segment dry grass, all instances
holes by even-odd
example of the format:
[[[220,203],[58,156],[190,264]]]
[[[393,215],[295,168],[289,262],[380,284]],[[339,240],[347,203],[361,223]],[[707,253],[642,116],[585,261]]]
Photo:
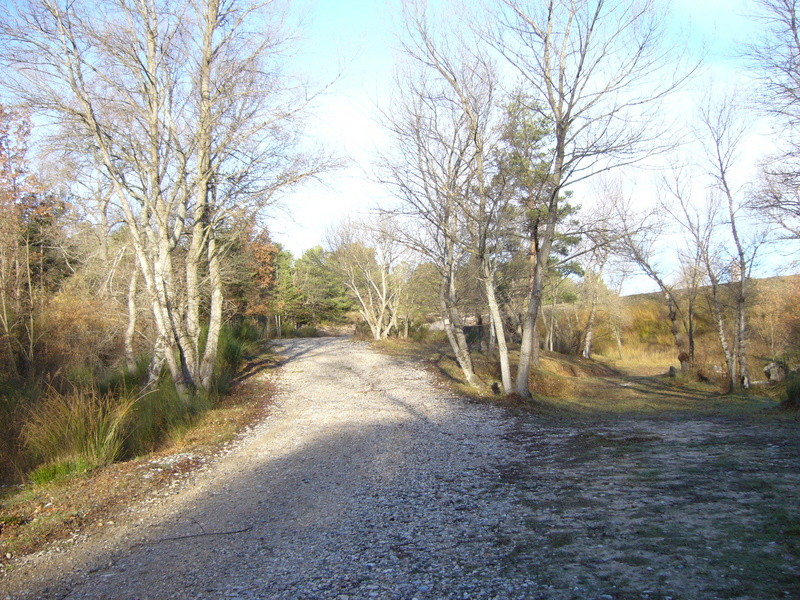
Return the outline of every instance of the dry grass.
[[[644,345],[630,345],[623,347],[622,359],[617,352],[596,357],[601,361],[608,364],[618,370],[631,375],[644,376],[651,376],[666,373],[670,366],[679,366],[676,352],[673,348],[655,347]]]
[[[716,383],[697,381],[696,377],[670,378],[663,375],[667,368],[648,367],[645,358],[655,363],[668,352],[654,352],[623,363],[543,352],[540,367],[532,370],[529,381],[535,399],[526,400],[494,394],[491,384],[500,381],[499,364],[495,359],[478,353],[473,354],[475,371],[483,383],[478,389],[468,386],[446,340],[432,340],[424,342],[391,339],[373,343],[381,352],[425,363],[458,394],[476,399],[552,414],[585,414],[594,413],[621,414],[681,411],[716,412],[757,412],[778,406],[778,400],[759,393],[726,395]],[[518,358],[515,351],[510,356],[513,366]]]
[[[22,429],[22,441],[33,456],[45,463],[60,461],[80,461],[91,467],[102,466],[111,463],[119,457],[123,447],[126,422],[136,402],[136,398],[130,397],[117,398],[113,393],[102,394],[93,388],[85,390],[80,389],[64,394],[52,389],[43,400],[31,408]]]

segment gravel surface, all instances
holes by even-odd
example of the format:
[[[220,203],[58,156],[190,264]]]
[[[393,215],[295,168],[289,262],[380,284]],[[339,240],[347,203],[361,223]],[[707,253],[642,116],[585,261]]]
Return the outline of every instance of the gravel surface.
[[[505,535],[519,527],[499,476],[499,464],[515,454],[512,446],[502,438],[510,422],[503,411],[458,400],[439,387],[423,369],[372,352],[366,344],[332,338],[281,341],[286,361],[280,370],[278,400],[271,416],[229,455],[201,473],[172,496],[158,498],[138,509],[124,526],[79,544],[65,556],[53,553],[32,558],[15,579],[29,576],[26,598],[167,599],[392,598],[507,598],[524,596],[535,582],[507,577]],[[41,583],[32,584],[34,572]]]
[[[281,341],[282,367],[262,377],[277,377],[277,399],[270,416],[215,460],[210,461],[162,495],[138,505],[106,529],[93,531],[64,549],[57,547],[24,560],[4,582],[9,598],[74,599],[388,599],[691,600],[800,598],[800,422],[767,414],[736,415],[681,413],[638,416],[523,414],[452,397],[422,366],[374,353],[367,344],[334,338]],[[180,454],[160,459],[154,470],[192,459]]]

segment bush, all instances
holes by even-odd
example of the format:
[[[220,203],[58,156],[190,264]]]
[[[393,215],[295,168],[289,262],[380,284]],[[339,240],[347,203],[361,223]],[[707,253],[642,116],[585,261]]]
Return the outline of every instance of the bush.
[[[248,321],[241,322],[221,327],[218,345],[218,353],[213,378],[210,402],[228,392],[235,376],[248,354],[253,351],[257,343],[262,337],[257,327]]]
[[[51,389],[42,400],[31,409],[22,427],[21,436],[24,447],[39,463],[54,463],[60,461],[85,463],[93,467],[105,465],[117,459],[121,454],[126,434],[126,427],[136,400],[129,397],[118,398],[110,394],[101,394],[95,388],[78,389],[70,393],[63,394]]]
[[[18,400],[17,395],[6,397],[0,389],[0,432],[8,443],[4,447],[0,439],[0,466],[9,480],[15,469],[25,472],[38,465],[29,475],[32,481],[42,483],[107,464],[118,459],[139,455],[155,450],[175,432],[190,426],[200,414],[209,409],[218,397],[226,393],[240,367],[261,336],[259,329],[249,322],[241,321],[224,326],[220,333],[217,358],[210,391],[194,393],[188,400],[180,398],[169,375],[164,372],[155,388],[134,397],[131,391],[140,390],[146,379],[149,357],[141,356],[134,370],[122,369],[112,370],[99,365],[72,365],[61,382],[68,392],[51,387],[40,401],[35,401],[36,393]],[[22,458],[14,459],[17,438],[21,441]]]
[[[93,370],[112,363],[121,353],[121,326],[115,315],[115,307],[104,300],[93,295],[85,289],[77,288],[57,294],[47,306],[41,320],[36,352],[36,368],[41,373],[70,373],[79,384],[90,383]]]
[[[800,410],[800,375],[794,375],[787,381],[786,388],[786,394],[781,406],[786,409],[796,410]]]

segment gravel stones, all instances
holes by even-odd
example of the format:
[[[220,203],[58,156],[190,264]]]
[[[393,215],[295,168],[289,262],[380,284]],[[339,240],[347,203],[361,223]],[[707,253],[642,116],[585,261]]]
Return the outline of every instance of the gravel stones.
[[[502,410],[461,401],[437,385],[421,367],[374,353],[368,345],[339,338],[283,340],[279,348],[287,358],[278,377],[278,400],[271,417],[254,429],[230,454],[195,476],[180,492],[148,504],[137,524],[110,540],[85,542],[97,547],[77,573],[22,597],[148,599],[187,598],[283,599],[318,598],[344,599],[513,598],[526,596],[535,582],[508,577],[507,532],[520,527],[500,476],[500,464],[515,452],[503,437],[508,420]]]

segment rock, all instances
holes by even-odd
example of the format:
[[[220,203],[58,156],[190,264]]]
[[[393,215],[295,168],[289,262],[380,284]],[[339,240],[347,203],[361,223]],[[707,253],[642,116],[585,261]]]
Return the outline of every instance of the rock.
[[[788,374],[789,370],[786,364],[778,361],[772,361],[763,370],[764,374],[770,382],[780,382],[785,380]]]

